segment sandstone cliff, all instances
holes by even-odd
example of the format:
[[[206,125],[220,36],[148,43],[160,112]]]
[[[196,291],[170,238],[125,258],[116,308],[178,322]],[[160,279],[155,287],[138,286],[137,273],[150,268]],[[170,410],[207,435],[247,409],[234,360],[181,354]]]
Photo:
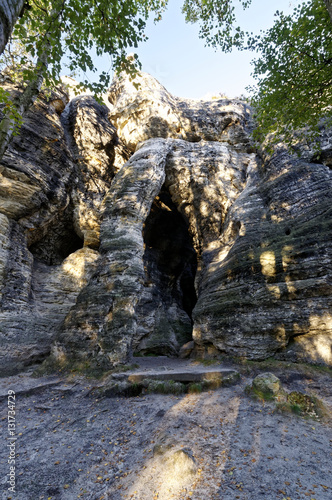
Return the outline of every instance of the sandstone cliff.
[[[193,338],[197,355],[223,353],[255,359],[271,357],[332,364],[331,201],[331,134],[322,129],[322,152],[319,161],[309,147],[300,146],[301,157],[289,154],[281,144],[271,156],[257,156],[250,140],[252,124],[250,107],[238,100],[191,101],[171,96],[152,76],[141,74],[138,89],[126,78],[116,79],[109,92],[110,111],[87,96],[77,97],[68,103],[65,93],[59,92],[40,100],[26,118],[22,131],[13,141],[0,166],[0,328],[3,371],[14,371],[49,355],[57,362],[85,364],[106,369],[125,361],[134,353],[178,355],[180,347]]]

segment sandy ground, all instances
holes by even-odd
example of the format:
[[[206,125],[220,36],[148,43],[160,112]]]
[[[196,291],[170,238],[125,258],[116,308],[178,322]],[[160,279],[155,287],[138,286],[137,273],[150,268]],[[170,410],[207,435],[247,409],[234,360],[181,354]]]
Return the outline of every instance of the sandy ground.
[[[306,420],[292,414],[283,414],[273,411],[274,405],[253,400],[245,394],[244,388],[260,370],[252,371],[238,367],[242,371],[241,380],[237,385],[207,392],[179,396],[152,394],[129,398],[104,398],[97,386],[103,383],[76,377],[55,377],[31,378],[28,373],[0,380],[0,418],[2,442],[0,458],[1,499],[29,500],[50,499],[130,500],[175,500],[291,499],[332,500],[332,427],[329,421]],[[321,372],[305,374],[294,367],[275,371],[288,391],[300,390],[319,396],[331,411],[332,405],[331,377]],[[8,390],[15,390],[15,441],[8,435]],[[15,442],[15,493],[9,491],[9,463],[11,449],[8,444]],[[173,369],[162,359],[146,362],[161,369]],[[139,369],[151,369],[146,364]]]

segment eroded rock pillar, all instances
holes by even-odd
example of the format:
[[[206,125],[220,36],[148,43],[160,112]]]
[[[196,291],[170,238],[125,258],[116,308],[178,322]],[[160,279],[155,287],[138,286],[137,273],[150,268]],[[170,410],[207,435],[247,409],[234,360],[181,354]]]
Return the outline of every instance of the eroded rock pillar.
[[[160,191],[165,179],[165,166],[167,155],[173,142],[159,139],[145,142],[114,178],[111,188],[104,201],[104,214],[101,229],[101,255],[97,272],[79,296],[76,304],[67,316],[61,333],[53,348],[53,356],[65,362],[76,361],[80,362],[89,361],[90,366],[106,369],[126,360],[130,352],[132,340],[137,328],[135,313],[135,309],[144,282],[144,270],[143,257],[144,251],[143,226],[156,196]]]

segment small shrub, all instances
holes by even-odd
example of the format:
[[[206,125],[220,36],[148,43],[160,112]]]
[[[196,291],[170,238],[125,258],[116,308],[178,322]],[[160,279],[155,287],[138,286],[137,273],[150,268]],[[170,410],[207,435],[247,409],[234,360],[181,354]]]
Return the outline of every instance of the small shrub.
[[[217,365],[221,364],[219,363],[221,362],[215,359],[200,359],[202,360],[197,360],[199,363],[205,366]]]
[[[290,404],[290,408],[292,412],[298,415],[301,414],[301,409],[299,405],[295,404],[291,405]]]
[[[181,394],[185,392],[185,388],[184,384],[172,380],[168,381],[152,380],[148,380],[143,381],[143,385],[145,386],[148,393],[172,394],[177,395]]]
[[[285,401],[276,405],[277,410],[282,412],[293,413],[300,416],[307,418],[312,418],[318,420],[325,417],[328,413],[322,401],[314,396],[301,393],[302,392],[293,391],[287,395],[286,401]]]
[[[191,383],[188,385],[188,389],[187,392],[190,393],[201,393],[203,390],[203,384],[199,382],[195,382],[197,383]]]

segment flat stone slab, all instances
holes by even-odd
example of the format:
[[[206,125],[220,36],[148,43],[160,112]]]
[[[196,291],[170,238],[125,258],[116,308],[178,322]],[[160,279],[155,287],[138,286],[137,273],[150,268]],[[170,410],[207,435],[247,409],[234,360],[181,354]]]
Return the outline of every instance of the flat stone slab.
[[[194,370],[178,371],[174,370],[170,371],[147,371],[128,374],[126,378],[131,383],[141,383],[144,379],[167,381],[172,380],[176,382],[181,382],[185,383],[207,381],[220,381],[235,377],[239,374],[234,370],[219,368],[221,369],[207,370],[197,368]]]
[[[141,370],[133,372],[121,373],[115,373],[110,377],[115,381],[125,381],[133,384],[137,384],[141,383],[145,380],[154,380],[167,381],[172,380],[175,382],[189,383],[194,382],[219,382],[234,381],[239,377],[239,373],[235,370],[224,368],[210,368],[206,369],[201,367],[193,366],[192,367],[172,368],[162,368],[158,370]]]
[[[21,375],[9,377],[4,379],[0,379],[0,402],[8,397],[8,390],[14,391],[16,395],[28,395],[36,393],[42,391],[46,388],[52,388],[62,383],[62,379],[51,377],[53,378],[33,378],[28,375],[27,376]]]
[[[114,381],[125,382],[133,384],[140,384],[147,379],[152,380],[180,382],[186,384],[194,382],[210,382],[220,386],[229,382],[233,383],[241,378],[238,372],[232,368],[228,368],[217,362],[207,366],[197,361],[191,359],[169,358],[165,356],[157,356],[155,357],[139,357],[132,360],[137,368],[131,370],[112,374],[110,378]]]

